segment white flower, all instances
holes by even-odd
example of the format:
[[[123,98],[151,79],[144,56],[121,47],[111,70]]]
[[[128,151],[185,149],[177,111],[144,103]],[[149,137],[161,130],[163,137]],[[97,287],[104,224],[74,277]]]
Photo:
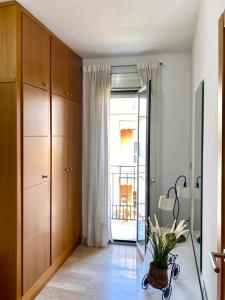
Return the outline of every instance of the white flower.
[[[182,227],[183,227],[185,220],[181,220],[177,226],[175,232],[179,232]]]
[[[149,220],[150,227],[154,227],[150,217],[148,217],[148,222]]]
[[[154,213],[155,222],[156,226],[155,226],[158,231],[160,230],[160,229],[159,225],[158,220],[155,214]]]
[[[177,240],[182,234],[187,232],[188,230],[186,228],[185,220],[181,220],[177,227],[176,228],[174,232],[176,237]]]
[[[172,227],[170,231],[170,233],[173,233],[176,225],[176,220],[175,220]]]
[[[150,217],[148,217],[148,222],[145,221],[145,224],[147,228],[149,227],[152,232],[154,231],[155,233],[156,229],[156,228],[153,224]]]

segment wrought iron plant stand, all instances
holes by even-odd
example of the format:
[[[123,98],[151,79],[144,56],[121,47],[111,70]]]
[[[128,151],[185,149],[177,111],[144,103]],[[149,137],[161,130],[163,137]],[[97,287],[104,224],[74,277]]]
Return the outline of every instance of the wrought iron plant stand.
[[[176,280],[178,278],[180,271],[180,267],[176,262],[178,255],[170,254],[168,260],[168,270],[170,273],[170,278],[169,278],[167,286],[159,290],[163,291],[162,292],[162,300],[169,300],[171,296],[172,292],[172,279]],[[148,280],[148,274],[147,274],[143,277],[142,284],[142,288],[146,290],[149,286],[150,284]]]

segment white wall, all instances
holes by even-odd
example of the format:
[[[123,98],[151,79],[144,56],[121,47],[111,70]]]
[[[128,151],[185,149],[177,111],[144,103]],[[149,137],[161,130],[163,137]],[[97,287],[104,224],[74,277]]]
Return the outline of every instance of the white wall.
[[[191,138],[190,139],[191,93],[191,57],[190,53],[175,53],[162,55],[130,57],[95,59],[88,59],[84,60],[84,64],[102,64],[119,65],[136,64],[137,62],[156,61],[160,61],[163,63],[162,70],[162,99],[160,105],[161,118],[160,123],[160,146],[158,150],[161,164],[160,163],[159,178],[159,192],[165,194],[170,186],[174,184],[174,182],[178,175],[183,174],[189,176],[189,169],[191,148],[190,144]],[[190,213],[188,203],[182,203],[182,217],[189,217]],[[168,218],[165,218],[168,223]]]
[[[221,137],[219,134],[218,117],[218,20],[220,16],[225,8],[225,0],[202,0],[195,35],[193,46],[193,59],[192,63],[193,75],[193,79],[192,83],[193,89],[193,102],[194,100],[194,93],[202,79],[205,83],[205,105],[204,116],[205,120],[204,133],[204,160],[203,183],[203,271],[203,278],[205,282],[209,300],[215,300],[217,288],[217,275],[213,272],[208,252],[217,250],[217,225],[218,217],[217,212],[219,197],[219,188],[220,182],[218,174],[220,161]]]

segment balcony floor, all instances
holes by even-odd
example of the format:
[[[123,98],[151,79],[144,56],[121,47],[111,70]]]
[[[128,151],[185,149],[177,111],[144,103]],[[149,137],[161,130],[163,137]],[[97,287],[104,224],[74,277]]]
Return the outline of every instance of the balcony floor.
[[[116,220],[112,219],[111,222],[112,238],[115,240],[123,240],[132,241],[136,241],[136,230],[137,222],[135,219],[134,221]]]

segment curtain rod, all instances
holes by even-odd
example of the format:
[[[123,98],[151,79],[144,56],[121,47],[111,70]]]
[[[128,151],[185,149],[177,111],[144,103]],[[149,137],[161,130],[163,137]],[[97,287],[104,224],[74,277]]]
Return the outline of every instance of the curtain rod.
[[[135,67],[138,65],[134,64],[127,65],[129,64],[125,65],[113,65],[110,67]],[[162,67],[163,63],[162,62],[159,63]]]

